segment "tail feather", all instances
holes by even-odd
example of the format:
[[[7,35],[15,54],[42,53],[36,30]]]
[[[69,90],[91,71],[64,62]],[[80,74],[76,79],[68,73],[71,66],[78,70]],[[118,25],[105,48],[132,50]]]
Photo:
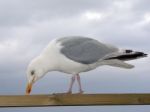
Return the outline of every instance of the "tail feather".
[[[134,67],[135,66],[127,63],[126,63],[123,61],[116,59],[112,59],[110,60],[106,60],[105,63],[107,65],[117,67],[123,68],[130,69]]]

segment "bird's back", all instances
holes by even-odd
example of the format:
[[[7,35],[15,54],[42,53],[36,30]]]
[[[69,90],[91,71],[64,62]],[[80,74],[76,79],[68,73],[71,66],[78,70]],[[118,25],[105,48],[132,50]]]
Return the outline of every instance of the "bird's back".
[[[112,52],[116,52],[119,50],[115,47],[111,47],[96,40],[90,38],[80,37],[64,37],[66,38],[62,38],[57,41],[60,42],[63,47],[62,46],[61,53],[70,59],[83,64],[92,64],[96,62],[100,59],[109,54],[114,53]]]

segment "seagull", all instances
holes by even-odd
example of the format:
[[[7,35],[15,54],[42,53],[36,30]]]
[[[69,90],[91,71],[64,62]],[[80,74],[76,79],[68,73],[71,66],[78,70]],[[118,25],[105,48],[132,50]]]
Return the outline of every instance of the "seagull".
[[[71,79],[67,93],[70,94],[72,93],[72,88],[75,81],[76,79],[79,89],[79,93],[82,94],[83,92],[82,88],[79,74],[83,72],[87,72],[91,70],[93,70],[100,66],[105,65],[129,69],[133,68],[134,66],[130,64],[125,62],[126,61],[127,61],[144,57],[148,57],[146,56],[148,55],[142,52],[139,52],[128,49],[120,49],[114,46],[102,43],[99,41],[91,38],[79,36],[72,36],[68,37],[58,38],[51,41],[48,45],[42,52],[42,53],[31,61],[27,69],[27,79],[28,81],[26,89],[26,94],[29,95],[32,89],[32,85],[46,74],[51,71],[57,71],[65,73],[70,74],[72,75]]]

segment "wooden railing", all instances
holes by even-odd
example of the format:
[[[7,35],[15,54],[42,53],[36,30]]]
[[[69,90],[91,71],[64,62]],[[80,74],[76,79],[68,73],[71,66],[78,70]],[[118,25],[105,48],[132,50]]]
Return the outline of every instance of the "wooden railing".
[[[103,105],[150,105],[150,94],[70,94],[72,95],[64,94],[53,94],[51,95],[1,95],[0,98],[0,107],[23,107],[40,106],[78,106]]]

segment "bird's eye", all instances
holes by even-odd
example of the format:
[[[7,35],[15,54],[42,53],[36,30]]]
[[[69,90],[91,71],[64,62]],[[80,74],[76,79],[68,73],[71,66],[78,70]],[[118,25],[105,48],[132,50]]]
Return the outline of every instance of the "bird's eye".
[[[32,77],[35,73],[35,71],[33,69],[31,72]]]

